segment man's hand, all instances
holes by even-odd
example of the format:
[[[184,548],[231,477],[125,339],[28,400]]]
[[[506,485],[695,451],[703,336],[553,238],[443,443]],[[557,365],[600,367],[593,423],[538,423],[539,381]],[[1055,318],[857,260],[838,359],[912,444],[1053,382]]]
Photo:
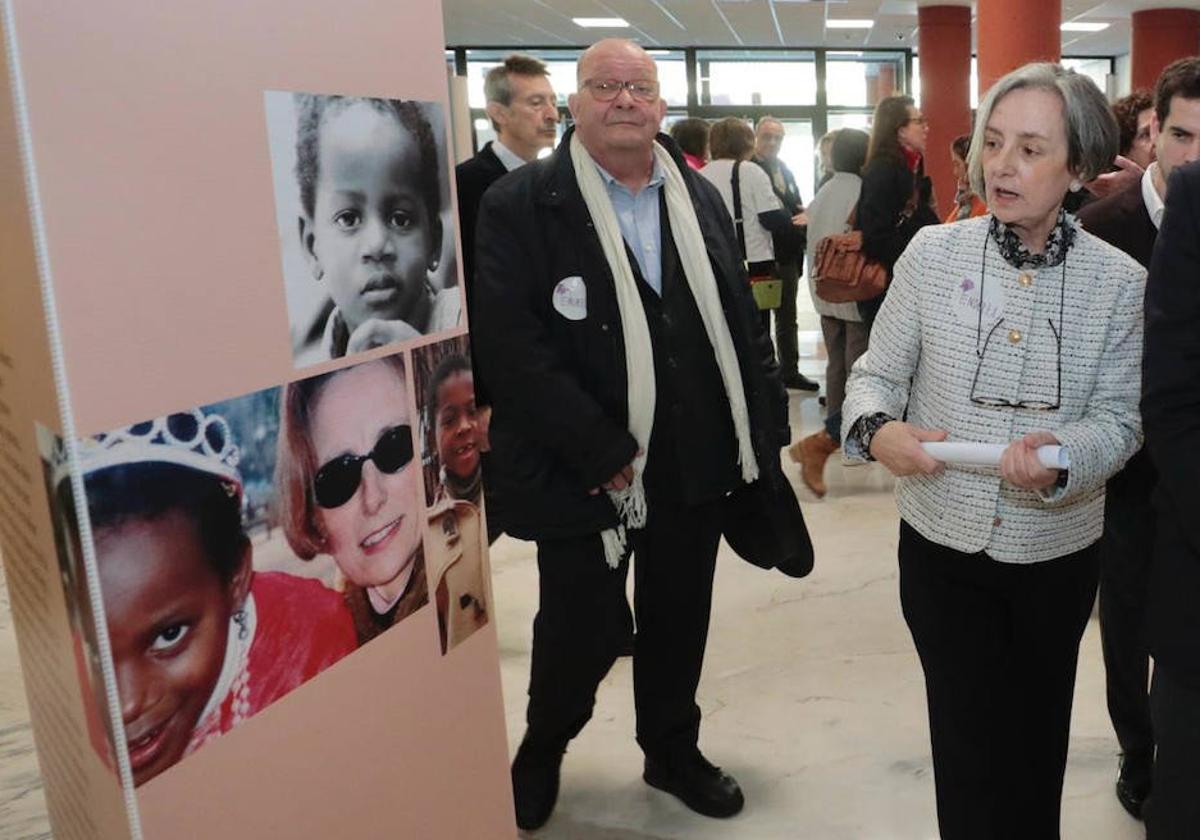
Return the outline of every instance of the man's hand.
[[[806,226],[808,223],[808,219],[806,211],[801,211],[792,216],[792,224],[795,226]]]
[[[632,484],[634,473],[632,462],[623,468],[607,482],[599,487],[592,488],[589,492],[590,495],[598,495],[602,490],[609,491],[617,491],[624,490]]]
[[[387,320],[371,318],[365,321],[356,328],[349,338],[346,351],[347,355],[422,336],[422,334],[404,320]]]
[[[1037,431],[1026,435],[1008,446],[1001,456],[1000,471],[1002,478],[1011,484],[1025,489],[1036,490],[1052,485],[1058,480],[1059,470],[1049,469],[1041,465],[1037,455],[1037,448],[1044,445],[1056,445],[1060,441],[1049,431]]]
[[[944,464],[931,456],[919,445],[925,441],[942,441],[948,436],[946,431],[921,428],[902,421],[890,421],[878,429],[870,443],[870,454],[896,476],[907,476],[916,474],[935,475],[944,470]]]
[[[1117,171],[1106,173],[1085,185],[1088,190],[1098,197],[1104,197],[1128,187],[1143,176],[1144,172],[1143,168],[1133,161],[1123,156],[1118,155],[1113,163],[1118,167]]]

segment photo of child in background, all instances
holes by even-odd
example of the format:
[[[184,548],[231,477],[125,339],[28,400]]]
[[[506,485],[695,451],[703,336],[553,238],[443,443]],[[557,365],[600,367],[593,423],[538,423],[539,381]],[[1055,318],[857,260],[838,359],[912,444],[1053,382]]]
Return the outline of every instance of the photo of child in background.
[[[289,205],[294,194],[299,201],[289,222],[278,210],[284,251],[297,247],[304,267],[283,259],[296,366],[339,357],[457,327],[461,319],[461,297],[454,265],[451,273],[441,270],[448,251],[442,245],[454,242],[449,202],[440,104],[389,99],[268,92],[267,96],[278,205]],[[294,184],[280,184],[280,168],[294,157]],[[294,125],[280,126],[288,111],[271,97],[289,96]],[[319,291],[317,311],[305,311],[303,301],[311,299]],[[280,147],[290,135],[295,147],[286,154]]]
[[[414,364],[421,400],[428,517],[426,540],[430,586],[437,607],[442,653],[448,652],[488,622],[491,601],[490,578],[487,562],[487,535],[483,509],[481,453],[486,444],[485,415],[477,408],[467,340],[465,336],[413,350]]]
[[[255,571],[253,546],[243,523],[243,480],[238,468],[240,450],[224,417],[197,409],[141,423],[80,442],[80,467],[83,471],[97,568],[134,784],[141,786],[211,740],[249,718],[356,649],[352,620],[339,595],[318,581],[279,572]],[[69,481],[62,480],[58,492],[69,493]]]
[[[276,480],[284,530],[293,552],[306,560],[322,555],[331,556],[345,580],[344,595],[361,645],[397,624],[429,602],[421,539],[420,470],[414,460],[414,410],[402,355],[398,354],[289,384],[284,392]]]

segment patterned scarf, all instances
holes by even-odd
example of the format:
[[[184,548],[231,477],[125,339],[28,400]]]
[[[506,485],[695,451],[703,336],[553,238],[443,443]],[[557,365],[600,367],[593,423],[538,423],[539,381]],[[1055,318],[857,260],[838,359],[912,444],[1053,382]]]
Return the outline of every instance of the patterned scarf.
[[[1017,269],[1059,266],[1066,258],[1067,253],[1075,240],[1077,221],[1064,210],[1060,208],[1057,220],[1047,239],[1045,251],[1041,254],[1032,254],[1021,241],[1016,231],[993,216],[990,225],[990,233],[1006,262]]]

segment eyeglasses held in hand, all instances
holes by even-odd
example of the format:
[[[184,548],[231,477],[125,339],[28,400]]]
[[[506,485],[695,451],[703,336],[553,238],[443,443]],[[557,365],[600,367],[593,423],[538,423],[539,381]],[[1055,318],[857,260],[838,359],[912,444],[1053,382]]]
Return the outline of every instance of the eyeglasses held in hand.
[[[978,362],[971,386],[969,398],[973,404],[987,407],[1024,409],[1035,411],[1050,411],[1059,409],[1061,405],[1062,363],[1062,337],[1052,320],[1046,319],[1056,343],[1056,362],[1057,376],[1056,397],[1053,402],[1042,400],[1019,400],[1015,401],[1000,397],[977,396],[976,391],[987,350],[992,338],[1005,319],[1001,318],[989,330],[980,347],[986,266],[987,241],[991,238],[990,232],[985,239],[983,265],[981,269],[979,318],[977,324],[976,351]],[[1065,256],[1062,265],[1062,277],[1060,289],[1060,312],[1059,327],[1063,322],[1065,291],[1066,261]]]
[[[658,100],[660,87],[657,82],[644,80],[632,81],[623,81],[615,79],[594,80],[583,81],[582,86],[590,90],[595,99],[602,102],[612,101],[617,98],[622,90],[627,90],[633,99],[645,103],[651,103]]]
[[[322,508],[331,509],[342,506],[353,498],[360,485],[363,465],[369,459],[382,474],[393,474],[406,466],[413,459],[412,431],[410,425],[397,425],[388,429],[381,435],[370,453],[363,455],[345,454],[331,460],[319,468],[314,479],[314,493],[317,504]]]

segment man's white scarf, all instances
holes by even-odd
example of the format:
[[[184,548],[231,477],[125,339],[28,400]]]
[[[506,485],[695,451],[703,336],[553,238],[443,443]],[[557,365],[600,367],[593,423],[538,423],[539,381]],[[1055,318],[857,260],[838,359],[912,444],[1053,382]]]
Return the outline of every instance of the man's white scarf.
[[[601,533],[609,567],[616,568],[627,551],[627,529],[646,526],[647,506],[643,478],[653,425],[656,390],[652,347],[647,320],[616,215],[599,170],[577,135],[572,135],[570,152],[577,181],[591,217],[613,277],[621,320],[626,365],[629,430],[641,449],[633,464],[634,479],[626,490],[607,492],[618,512],[619,525]],[[703,321],[722,379],[732,414],[743,480],[748,483],[757,479],[759,470],[753,449],[747,405],[740,368],[701,230],[684,180],[670,154],[655,141],[653,155],[664,175],[666,204],[672,237],[691,291]]]

